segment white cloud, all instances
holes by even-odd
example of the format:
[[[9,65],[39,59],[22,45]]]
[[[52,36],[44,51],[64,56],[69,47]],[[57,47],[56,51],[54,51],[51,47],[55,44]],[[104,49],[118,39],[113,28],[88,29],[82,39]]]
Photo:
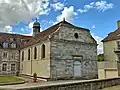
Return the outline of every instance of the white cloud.
[[[59,21],[63,20],[64,17],[67,21],[72,21],[73,20],[73,16],[78,14],[74,11],[74,7],[72,6],[68,7],[64,7],[64,9],[61,14],[62,15],[57,16],[57,18],[56,18],[58,23]]]
[[[97,52],[98,54],[102,54],[103,52],[103,43],[101,42],[102,40],[102,38],[93,34],[92,33],[93,38],[97,41],[98,46],[97,47]]]
[[[64,4],[60,2],[56,2],[58,3],[51,4],[51,5],[55,11],[60,10],[62,10],[64,8]]]
[[[95,24],[94,26],[93,24],[92,28],[96,28]]]
[[[95,5],[97,9],[98,10],[104,12],[105,10],[113,8],[113,4],[112,3],[108,3],[105,1],[99,1],[101,2],[96,2]]]
[[[1,7],[0,12],[0,27],[3,28],[7,25],[15,24],[19,22],[20,20],[24,20],[27,21],[31,19],[31,18],[36,16],[39,15],[44,14],[48,14],[49,10],[50,12],[49,3],[51,1],[47,0],[0,0],[0,9]]]
[[[14,33],[12,31],[12,27],[8,25],[3,28],[0,28],[0,32],[5,32]]]
[[[91,9],[95,9],[99,11],[99,12],[103,12],[109,9],[113,8],[114,5],[111,3],[106,2],[108,1],[98,1],[96,2],[92,2],[89,4],[85,5],[83,9],[78,9],[77,11],[81,13],[83,13],[87,12]]]
[[[33,25],[34,21],[32,22],[30,22],[28,26],[31,30],[33,27]]]

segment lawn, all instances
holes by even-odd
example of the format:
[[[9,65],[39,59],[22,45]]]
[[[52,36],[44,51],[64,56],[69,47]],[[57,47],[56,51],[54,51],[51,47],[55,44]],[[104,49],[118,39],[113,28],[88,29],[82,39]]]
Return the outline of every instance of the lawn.
[[[15,76],[0,76],[0,83],[6,83],[15,82],[19,82],[24,81],[24,80]]]

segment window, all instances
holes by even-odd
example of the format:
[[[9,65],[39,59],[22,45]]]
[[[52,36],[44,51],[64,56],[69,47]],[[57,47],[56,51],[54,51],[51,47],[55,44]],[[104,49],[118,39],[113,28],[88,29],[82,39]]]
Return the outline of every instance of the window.
[[[11,43],[14,39],[12,38],[10,38]]]
[[[15,71],[15,64],[11,64],[11,71]]]
[[[22,51],[22,61],[24,61],[24,51]]]
[[[5,48],[8,48],[8,42],[6,40],[3,44],[4,49]]]
[[[37,48],[35,46],[34,51],[34,59],[37,59]]]
[[[3,52],[3,58],[7,58],[7,52]]]
[[[16,48],[16,43],[14,41],[11,45],[11,48]]]
[[[43,43],[41,50],[41,58],[45,58],[45,45]]]
[[[78,37],[78,33],[75,33],[74,36],[77,40]]]
[[[120,49],[120,41],[118,41],[117,44],[118,49]]]
[[[7,64],[3,64],[2,67],[2,71],[7,71]]]
[[[28,60],[30,60],[30,48],[28,51]]]
[[[15,53],[12,53],[12,59],[15,59]]]

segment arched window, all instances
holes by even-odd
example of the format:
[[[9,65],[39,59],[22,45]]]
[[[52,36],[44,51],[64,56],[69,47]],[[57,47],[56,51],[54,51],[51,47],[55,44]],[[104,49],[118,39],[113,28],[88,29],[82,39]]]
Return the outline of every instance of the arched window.
[[[5,48],[8,48],[8,42],[6,40],[3,44],[4,49]]]
[[[37,48],[35,46],[34,51],[34,59],[37,59]]]
[[[24,61],[24,51],[22,51],[22,61]]]
[[[41,50],[41,58],[45,58],[45,45],[43,43]]]
[[[30,48],[28,51],[28,60],[30,60]]]

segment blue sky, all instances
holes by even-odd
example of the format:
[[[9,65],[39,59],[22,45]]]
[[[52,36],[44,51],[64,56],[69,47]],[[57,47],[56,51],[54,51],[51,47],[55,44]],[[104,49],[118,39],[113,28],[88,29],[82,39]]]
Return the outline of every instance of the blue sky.
[[[0,15],[0,27],[1,27],[0,31],[5,32],[16,33],[28,35],[32,35],[32,25],[36,17],[37,17],[41,25],[41,29],[43,30],[62,20],[65,17],[67,21],[72,23],[78,26],[90,29],[94,37],[98,42],[100,50],[101,53],[102,51],[102,43],[100,42],[103,38],[107,36],[107,34],[116,29],[117,29],[117,20],[119,20],[120,18],[119,7],[120,9],[120,1],[118,0],[15,0],[13,4],[12,0],[0,0],[0,8],[2,8],[2,10],[0,10],[0,13],[2,13],[2,15]],[[2,4],[5,3],[6,5],[5,5]],[[5,6],[7,5],[7,6],[10,6],[8,7]],[[3,29],[4,27],[4,31]]]

